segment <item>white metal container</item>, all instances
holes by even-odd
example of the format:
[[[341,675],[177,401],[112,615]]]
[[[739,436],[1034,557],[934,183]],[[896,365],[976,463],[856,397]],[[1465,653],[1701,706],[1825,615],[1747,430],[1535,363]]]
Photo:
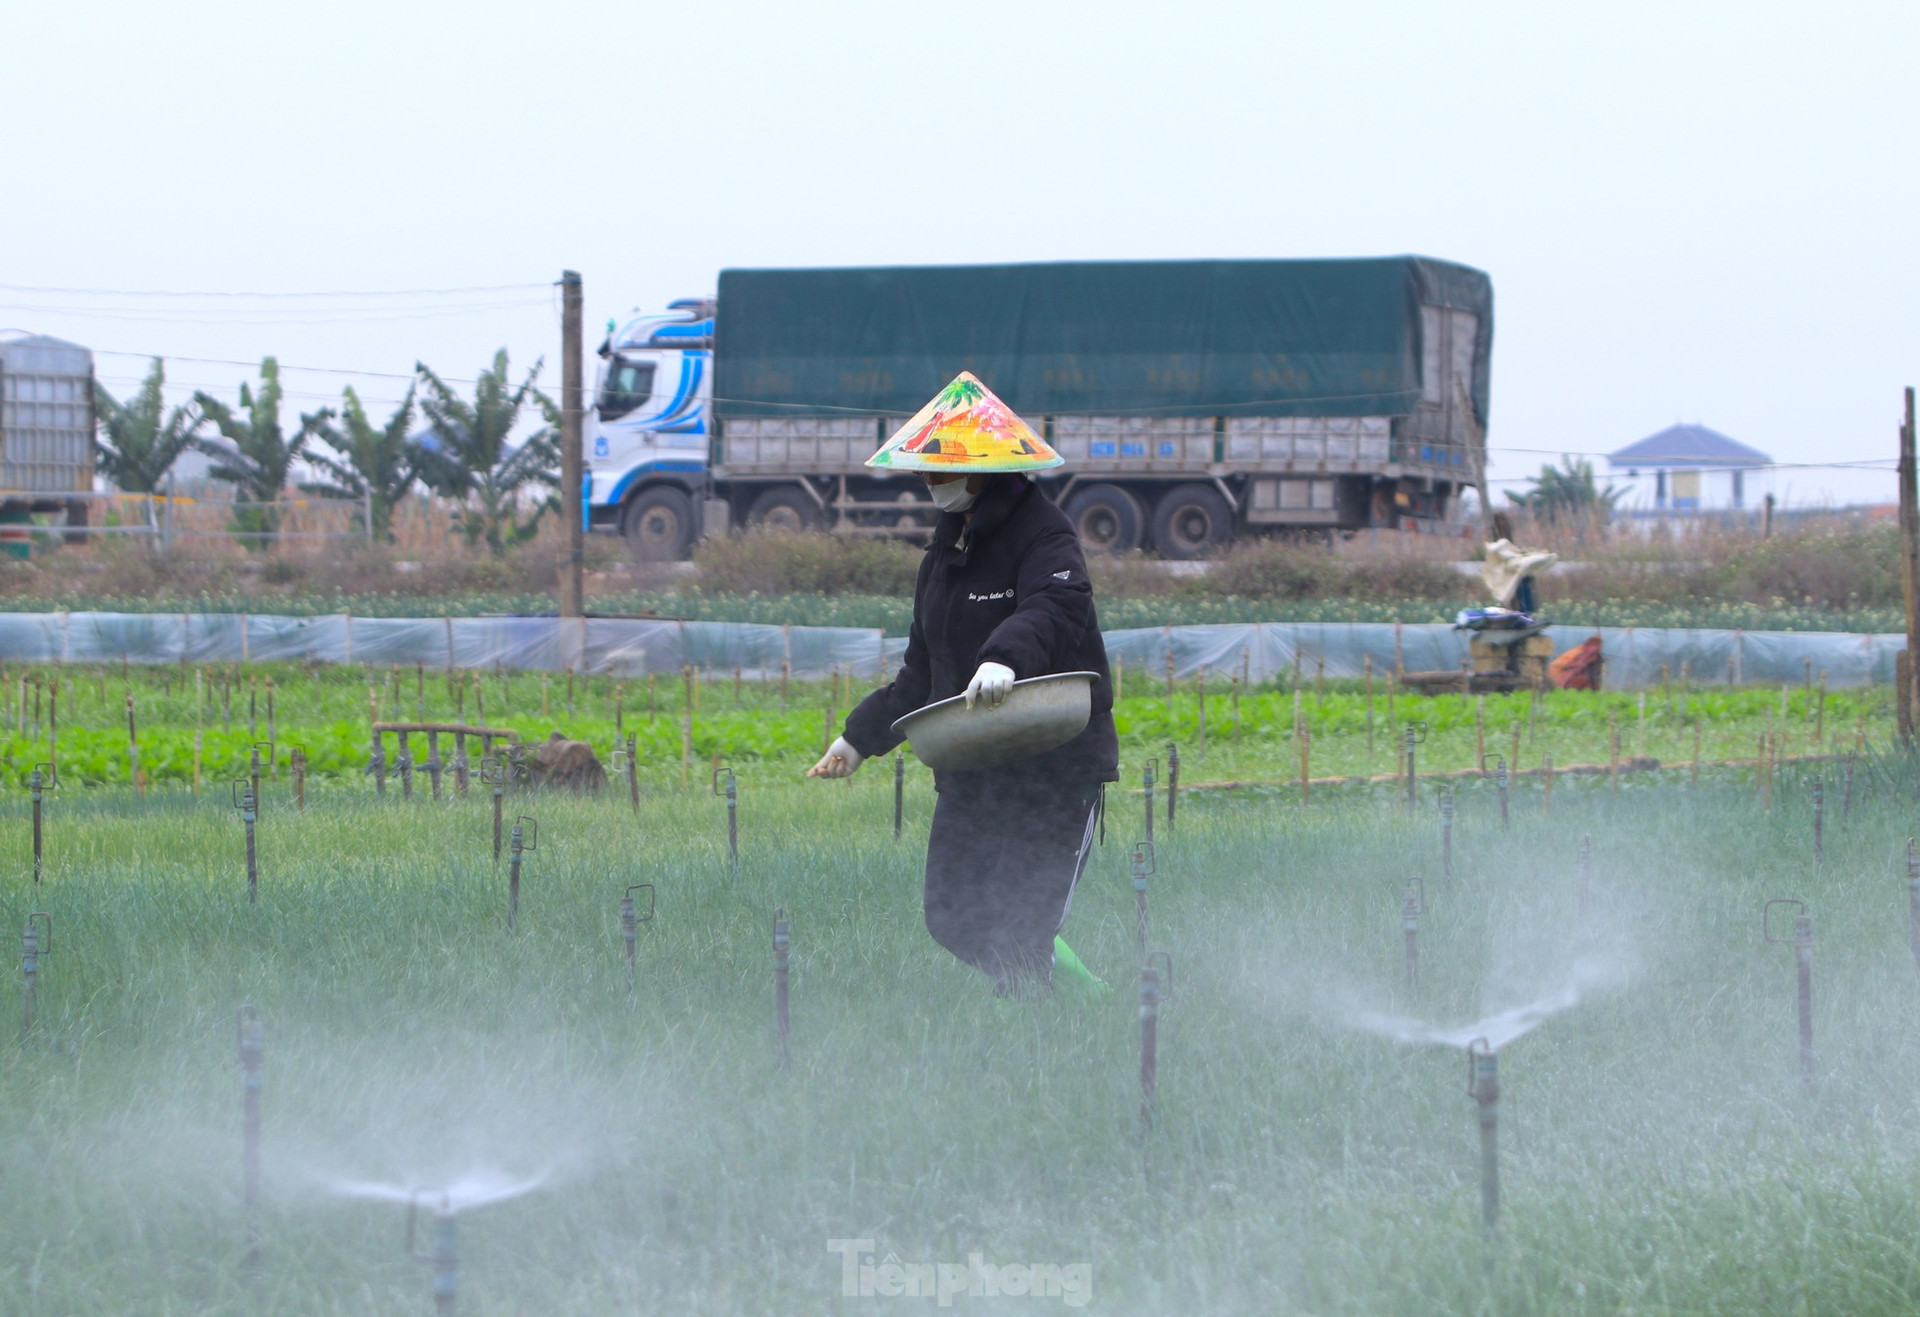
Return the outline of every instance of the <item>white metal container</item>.
[[[891,726],[906,738],[920,760],[937,771],[991,768],[1023,760],[1063,745],[1083,731],[1090,721],[1092,688],[1099,675],[1088,670],[1018,680],[998,709],[978,701],[970,710],[963,695],[936,702],[902,717]]]

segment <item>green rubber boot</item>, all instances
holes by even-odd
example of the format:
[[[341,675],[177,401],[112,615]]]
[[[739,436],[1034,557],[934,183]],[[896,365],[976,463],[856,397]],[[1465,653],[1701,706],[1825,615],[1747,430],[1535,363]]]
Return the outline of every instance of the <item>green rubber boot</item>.
[[[1055,936],[1054,945],[1053,980],[1056,986],[1063,987],[1079,995],[1087,1001],[1099,1001],[1112,993],[1112,986],[1091,972],[1061,937]]]

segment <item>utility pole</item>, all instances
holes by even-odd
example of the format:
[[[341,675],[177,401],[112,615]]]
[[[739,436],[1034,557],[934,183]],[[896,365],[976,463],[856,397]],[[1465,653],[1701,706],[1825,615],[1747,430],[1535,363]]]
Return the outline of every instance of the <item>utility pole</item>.
[[[583,571],[584,561],[583,404],[582,282],[579,273],[569,270],[562,273],[563,313],[561,437],[561,493],[565,545],[560,576],[560,616],[581,617],[584,612]]]
[[[1916,709],[1915,693],[1920,687],[1920,673],[1916,669],[1915,658],[1920,652],[1920,554],[1920,473],[1916,473],[1915,390],[1909,386],[1905,391],[1903,421],[1901,425],[1898,468],[1903,590],[1906,621],[1906,645],[1903,662],[1897,665],[1900,682],[1897,704],[1900,736],[1909,742],[1913,738]]]

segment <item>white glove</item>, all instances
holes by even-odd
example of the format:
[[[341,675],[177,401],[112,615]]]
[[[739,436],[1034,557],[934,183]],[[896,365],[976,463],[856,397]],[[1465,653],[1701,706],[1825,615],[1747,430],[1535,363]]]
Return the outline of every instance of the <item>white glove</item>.
[[[1006,698],[1015,680],[1015,673],[1010,667],[988,660],[980,665],[965,692],[967,706],[971,709],[978,698],[988,708],[998,708]]]
[[[864,756],[842,736],[835,740],[822,758],[806,773],[809,778],[839,778],[850,777],[864,760]]]

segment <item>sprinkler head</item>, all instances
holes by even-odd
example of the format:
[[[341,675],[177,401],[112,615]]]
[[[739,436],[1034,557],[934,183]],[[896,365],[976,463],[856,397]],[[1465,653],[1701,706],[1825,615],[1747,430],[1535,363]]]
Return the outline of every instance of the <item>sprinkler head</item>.
[[[1797,947],[1811,945],[1811,923],[1805,902],[1797,899],[1774,899],[1766,902],[1763,907],[1763,940],[1769,943],[1785,944],[1790,943]],[[1772,935],[1770,925],[1771,910],[1776,906],[1791,906],[1797,908],[1792,938]]]
[[[1469,1078],[1468,1095],[1484,1108],[1496,1103],[1499,1097],[1498,1056],[1485,1038],[1477,1038],[1468,1045]]]
[[[1409,745],[1423,744],[1427,738],[1429,729],[1428,724],[1423,720],[1409,720],[1405,725],[1405,737]]]
[[[32,912],[27,917],[23,930],[22,939],[24,972],[30,976],[37,972],[39,957],[51,954],[53,947],[51,915],[46,912]]]
[[[1418,920],[1424,912],[1424,889],[1422,880],[1416,876],[1407,883],[1404,890],[1402,904],[1403,932],[1414,933],[1418,931]]]
[[[1156,859],[1154,845],[1151,841],[1137,841],[1132,848],[1132,875],[1134,888],[1138,892],[1145,892],[1147,884],[1145,880],[1156,872]]]
[[[621,902],[621,916],[623,929],[628,937],[632,937],[637,924],[653,921],[655,913],[655,892],[654,885],[650,883],[633,884],[627,888]],[[646,890],[649,894],[645,915],[638,914],[636,899],[633,894],[639,890]]]
[[[244,1071],[250,1076],[256,1075],[261,1067],[264,1048],[264,1029],[255,1009],[249,1004],[243,1004],[237,1008],[237,1040],[238,1054]],[[257,1086],[257,1079],[249,1079],[250,1086]]]
[[[718,796],[723,794],[720,788],[720,773],[724,771],[726,778],[724,794],[731,803],[737,799],[737,780],[735,771],[729,764],[719,763],[713,766],[710,780],[711,794]]]
[[[251,779],[243,777],[232,780],[230,784],[232,807],[241,814],[244,822],[251,823],[255,822],[257,817],[257,802],[254,795]]]
[[[511,836],[514,849],[524,851],[537,851],[538,826],[537,821],[533,816],[519,816],[512,825]]]

